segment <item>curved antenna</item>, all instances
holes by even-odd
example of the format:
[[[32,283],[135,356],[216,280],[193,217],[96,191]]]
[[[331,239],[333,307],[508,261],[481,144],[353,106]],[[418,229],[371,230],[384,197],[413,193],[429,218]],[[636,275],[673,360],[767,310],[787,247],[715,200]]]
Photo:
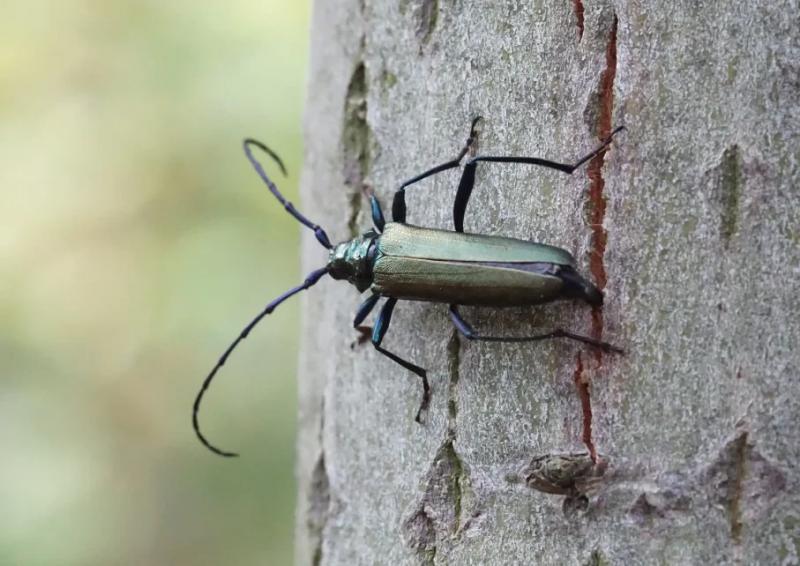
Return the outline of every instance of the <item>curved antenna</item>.
[[[314,271],[308,275],[302,284],[287,291],[271,302],[245,327],[237,338],[228,347],[212,370],[203,382],[194,402],[192,420],[194,430],[199,440],[211,451],[221,456],[228,457],[237,457],[238,453],[221,450],[209,442],[200,430],[198,416],[200,405],[206,391],[217,372],[226,362],[228,357],[241,341],[245,339],[254,327],[267,315],[272,313],[275,308],[287,299],[301,291],[309,288],[318,282],[321,277],[328,273],[328,266]]]
[[[268,187],[270,191],[279,201],[284,207],[286,211],[302,224],[314,231],[315,237],[325,248],[329,249],[333,248],[325,231],[318,225],[312,222],[297,210],[292,203],[286,200],[278,190],[276,186],[266,174],[261,164],[254,156],[250,147],[252,145],[258,147],[276,162],[285,176],[287,174],[283,163],[276,153],[274,152],[264,144],[251,138],[248,138],[243,141],[243,147],[247,157],[259,175]]]

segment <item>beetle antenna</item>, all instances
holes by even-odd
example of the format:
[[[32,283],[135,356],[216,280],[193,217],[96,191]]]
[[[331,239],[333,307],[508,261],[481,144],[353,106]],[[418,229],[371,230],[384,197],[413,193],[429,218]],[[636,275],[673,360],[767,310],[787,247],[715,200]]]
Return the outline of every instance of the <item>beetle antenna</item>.
[[[228,452],[220,449],[211,444],[200,431],[198,415],[201,402],[206,391],[218,371],[226,362],[228,357],[241,341],[245,339],[254,327],[267,315],[272,313],[274,309],[287,299],[296,294],[311,287],[318,282],[321,277],[328,273],[328,266],[314,271],[308,275],[302,284],[287,291],[271,302],[247,325],[225,351],[212,370],[203,382],[194,402],[192,420],[194,430],[199,440],[211,451],[221,456],[228,457],[237,457],[238,453]]]
[[[264,144],[254,139],[248,138],[243,141],[243,147],[247,157],[259,175],[268,187],[270,191],[279,201],[284,206],[285,210],[303,225],[314,231],[316,239],[327,249],[331,249],[332,245],[325,231],[318,225],[312,222],[297,210],[292,203],[286,200],[265,172],[261,164],[254,156],[250,146],[256,146],[272,158],[278,165],[285,177],[287,173],[283,163],[279,156]]]

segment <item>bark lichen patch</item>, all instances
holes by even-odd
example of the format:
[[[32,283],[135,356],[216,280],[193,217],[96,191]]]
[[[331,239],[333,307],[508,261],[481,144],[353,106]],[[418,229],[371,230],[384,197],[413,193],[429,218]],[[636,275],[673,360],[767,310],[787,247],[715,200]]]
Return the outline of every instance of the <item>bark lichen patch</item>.
[[[421,45],[424,45],[428,43],[436,27],[439,14],[439,4],[438,0],[422,0],[415,9],[416,23],[416,27],[415,34]]]
[[[728,246],[737,229],[739,210],[743,181],[741,152],[738,145],[732,145],[724,151],[719,170],[719,181],[718,190],[721,208],[720,215],[720,234],[725,246]]]
[[[585,563],[585,566],[604,566],[609,563],[604,559],[603,554],[598,550],[596,549],[592,551],[589,557]]]
[[[396,75],[390,71],[384,70],[381,75],[381,83],[385,91],[392,89],[397,83],[398,79]]]
[[[424,491],[420,502],[414,511],[403,523],[403,532],[406,543],[420,558],[425,559],[440,546],[443,541],[449,540],[458,534],[462,523],[462,512],[464,504],[464,494],[469,482],[468,472],[454,446],[454,438],[449,434],[437,452],[424,480]]]
[[[404,522],[403,526],[404,536],[406,543],[417,555],[421,560],[423,566],[432,566],[435,562],[435,557],[437,549],[436,544],[436,533],[433,520],[426,512],[423,506]]]
[[[348,220],[347,224],[349,233],[351,238],[356,238],[359,234],[359,218],[362,208],[362,197],[361,193],[357,191],[354,191],[350,193],[348,206],[349,212]]]
[[[713,502],[723,507],[728,515],[731,537],[736,544],[740,542],[744,526],[743,517],[743,510],[745,482],[745,477],[748,471],[747,463],[752,447],[748,446],[748,435],[747,431],[742,431],[727,443],[718,454],[716,459],[708,469],[707,474],[707,480]]]
[[[741,543],[747,524],[770,509],[776,497],[786,489],[786,477],[778,467],[761,454],[748,431],[739,430],[733,438],[726,442],[713,461],[705,470],[699,479],[708,492],[712,503],[725,509],[729,519],[731,539],[737,544]]]
[[[359,62],[354,69],[349,82],[345,99],[341,145],[343,153],[343,178],[349,194],[349,205],[348,226],[351,238],[358,235],[358,219],[361,212],[363,200],[361,194],[371,167],[371,153],[372,133],[367,120],[367,106],[368,84],[366,68],[363,62]]]
[[[459,372],[460,368],[460,341],[458,331],[453,330],[451,338],[448,342],[447,348],[449,377],[448,390],[448,429],[454,437],[458,412],[457,386],[460,376]]]

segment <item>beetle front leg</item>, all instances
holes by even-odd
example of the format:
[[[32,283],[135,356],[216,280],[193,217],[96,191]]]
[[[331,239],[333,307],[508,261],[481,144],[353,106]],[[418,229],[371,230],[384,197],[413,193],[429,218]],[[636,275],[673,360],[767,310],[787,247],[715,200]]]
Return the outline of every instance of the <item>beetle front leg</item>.
[[[363,344],[367,341],[370,340],[373,328],[369,326],[361,326],[361,324],[372,311],[380,298],[380,294],[373,294],[364,301],[359,307],[353,322],[353,326],[359,335],[356,341],[351,344],[351,349],[355,348],[355,346]]]
[[[456,328],[463,336],[469,340],[473,340],[493,342],[506,342],[513,343],[532,342],[558,338],[566,338],[584,343],[610,353],[624,354],[624,350],[608,343],[585,336],[566,331],[562,329],[556,329],[550,332],[538,335],[531,336],[509,337],[489,336],[476,333],[473,329],[470,324],[465,321],[458,311],[458,305],[450,305],[449,309],[452,322]]]
[[[359,307],[353,322],[353,327],[357,329],[374,308],[380,298],[380,294],[373,294],[364,301]]]
[[[395,193],[392,208],[392,215],[393,221],[403,223],[406,221],[405,189],[409,186],[431,176],[447,170],[459,167],[461,165],[461,161],[477,138],[477,132],[476,127],[478,123],[482,118],[479,116],[472,120],[469,136],[464,146],[455,159],[434,167],[404,182]]]
[[[396,298],[390,298],[383,306],[373,329],[372,342],[376,350],[405,368],[411,371],[417,375],[422,379],[423,387],[423,396],[415,418],[416,422],[421,423],[421,414],[428,409],[430,398],[430,387],[428,382],[426,370],[412,363],[381,347],[381,344],[390,323],[393,310],[397,302]]]
[[[491,156],[477,156],[469,160],[464,168],[455,199],[453,208],[455,231],[463,232],[463,226],[464,216],[475,181],[476,170],[478,162],[511,163],[537,165],[557,170],[571,175],[578,168],[606,149],[615,135],[626,128],[619,126],[608,136],[600,146],[587,155],[581,158],[575,164],[565,164],[535,157]]]

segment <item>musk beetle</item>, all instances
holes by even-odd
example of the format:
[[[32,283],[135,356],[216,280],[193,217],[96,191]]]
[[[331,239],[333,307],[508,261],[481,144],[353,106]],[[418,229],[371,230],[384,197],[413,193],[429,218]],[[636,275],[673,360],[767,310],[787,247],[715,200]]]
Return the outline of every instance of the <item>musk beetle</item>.
[[[270,191],[295,219],[313,231],[318,242],[330,251],[327,265],[310,273],[302,284],[287,291],[266,306],[260,314],[248,324],[224,353],[202,384],[193,405],[193,427],[200,441],[213,452],[226,457],[238,455],[217,448],[206,439],[199,429],[198,412],[205,391],[230,354],[261,320],[289,297],[314,285],[325,275],[349,281],[361,292],[370,290],[371,294],[357,310],[353,327],[358,327],[382,298],[386,298],[372,330],[371,341],[376,350],[421,378],[423,387],[422,400],[416,415],[418,423],[431,398],[426,370],[386,349],[382,346],[397,300],[431,301],[449,305],[449,314],[456,329],[469,340],[500,342],[531,342],[555,338],[569,338],[609,352],[623,353],[621,349],[610,344],[558,328],[548,332],[531,336],[490,336],[478,332],[459,314],[458,305],[498,307],[535,305],[567,298],[580,299],[594,306],[603,304],[603,292],[576,271],[574,257],[565,250],[544,244],[505,237],[465,233],[463,224],[468,202],[474,186],[477,166],[481,162],[537,165],[569,174],[605,150],[622,127],[616,128],[601,145],[573,164],[565,164],[535,157],[498,156],[478,155],[467,160],[458,186],[453,208],[455,231],[417,227],[406,223],[405,189],[424,179],[441,172],[459,167],[475,141],[479,116],[472,123],[466,143],[454,159],[434,167],[404,182],[395,192],[392,208],[392,222],[386,222],[380,205],[374,194],[368,194],[374,228],[357,237],[334,246],[323,229],[308,219],[283,197],[253,154],[253,148],[259,149],[274,160],[285,176],[286,170],[280,158],[267,146],[253,139],[244,139],[243,146],[246,155]]]

